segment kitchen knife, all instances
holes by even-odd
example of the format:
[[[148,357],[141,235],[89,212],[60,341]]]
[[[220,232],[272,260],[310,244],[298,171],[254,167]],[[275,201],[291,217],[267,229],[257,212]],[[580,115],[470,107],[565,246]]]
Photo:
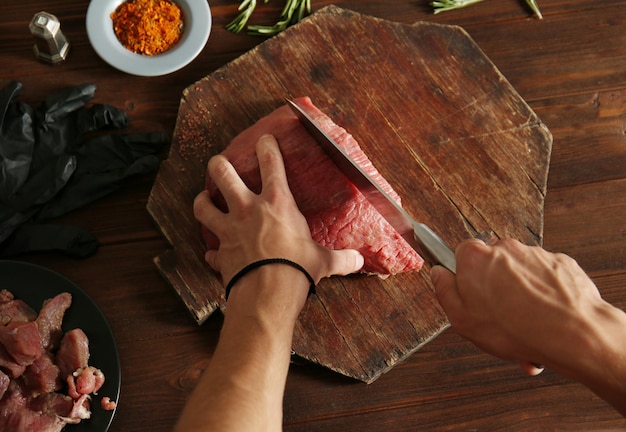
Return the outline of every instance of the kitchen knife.
[[[306,112],[290,99],[286,101],[306,129],[338,167],[376,209],[390,224],[416,251],[420,252],[425,249],[434,260],[456,274],[456,264],[454,252],[427,225],[417,222],[370,177],[328,134],[324,132]]]

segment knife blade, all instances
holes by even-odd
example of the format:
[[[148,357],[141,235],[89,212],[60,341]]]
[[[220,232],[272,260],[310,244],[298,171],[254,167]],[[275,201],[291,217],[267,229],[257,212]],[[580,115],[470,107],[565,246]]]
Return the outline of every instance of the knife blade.
[[[406,240],[409,245],[419,253],[424,250],[437,262],[452,272],[456,274],[456,264],[454,252],[446,243],[425,224],[417,222],[393,199],[383,190],[379,184],[375,181],[323,130],[317,124],[305,111],[294,102],[287,98],[287,102],[305,128],[309,133],[337,166],[393,228]]]

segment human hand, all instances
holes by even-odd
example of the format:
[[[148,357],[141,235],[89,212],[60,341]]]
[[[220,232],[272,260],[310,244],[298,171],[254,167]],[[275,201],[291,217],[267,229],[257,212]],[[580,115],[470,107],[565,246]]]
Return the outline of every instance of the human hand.
[[[312,240],[307,222],[299,210],[289,189],[282,157],[278,144],[273,136],[265,135],[259,139],[256,148],[263,188],[259,196],[249,190],[227,159],[220,155],[213,157],[208,164],[209,174],[225,198],[229,210],[226,214],[215,206],[206,190],[202,192],[194,200],[194,214],[197,220],[217,236],[219,240],[219,247],[215,250],[208,250],[205,259],[212,268],[221,274],[223,280],[226,284],[241,269],[252,262],[267,258],[284,258],[302,265],[317,283],[324,277],[353,273],[363,266],[363,258],[357,250],[329,250]]]
[[[567,368],[564,363],[573,358],[580,358],[579,347],[575,342],[579,333],[584,331],[594,319],[594,313],[608,305],[602,299],[595,285],[573,259],[563,254],[554,254],[537,247],[526,246],[514,240],[497,240],[489,245],[473,238],[460,244],[456,251],[457,269],[456,276],[439,266],[432,267],[431,275],[439,301],[446,312],[453,328],[485,351],[503,359],[520,361],[523,370],[531,376],[542,371],[530,365],[529,361],[550,367]]]

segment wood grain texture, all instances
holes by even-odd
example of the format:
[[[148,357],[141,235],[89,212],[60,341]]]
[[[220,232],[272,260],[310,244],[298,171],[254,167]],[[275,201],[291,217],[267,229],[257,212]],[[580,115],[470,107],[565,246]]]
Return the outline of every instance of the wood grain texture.
[[[462,26],[539,116],[554,136],[545,206],[544,247],[574,254],[589,272],[606,301],[626,310],[626,238],[622,229],[626,206],[623,180],[626,176],[625,108],[626,0],[539,0],[544,17],[541,22],[532,17],[522,0],[492,0],[434,16],[428,0],[313,0],[314,11],[331,4],[409,26],[418,21]],[[284,431],[517,431],[626,431],[626,420],[587,389],[549,371],[531,379],[522,374],[515,364],[489,356],[456,334],[451,327],[368,386],[317,365],[295,362],[290,369],[284,400]],[[58,254],[29,254],[17,259],[46,266],[70,279],[91,295],[105,314],[117,339],[122,366],[122,388],[117,413],[109,432],[170,432],[186,400],[214,352],[221,326],[221,314],[215,312],[199,327],[190,316],[187,308],[154,266],[153,258],[169,247],[144,208],[155,176],[148,175],[130,180],[114,194],[54,221],[82,226],[95,234],[102,245],[95,256],[80,261]],[[162,131],[171,138],[177,121],[181,95],[186,88],[262,43],[265,39],[227,32],[223,26],[237,14],[237,0],[210,0],[214,23],[208,44],[195,61],[180,71],[161,77],[147,78],[128,75],[111,68],[91,49],[85,30],[86,0],[26,0],[0,3],[0,86],[15,78],[24,84],[22,100],[35,106],[52,92],[88,81],[98,85],[94,102],[109,103],[129,113],[129,132]],[[56,14],[72,46],[67,62],[55,68],[34,59],[28,24],[34,13],[43,10]],[[282,1],[257,2],[256,23],[272,23],[280,12]],[[251,67],[247,73],[273,75],[274,71]]]
[[[224,307],[223,289],[218,278],[211,276],[203,258],[204,248],[190,210],[194,195],[203,188],[206,162],[210,156],[221,151],[234,136],[283,103],[285,97],[308,96],[339,125],[347,129],[403,199],[405,208],[418,220],[427,223],[452,246],[468,236],[484,233],[517,238],[529,244],[541,244],[543,233],[543,207],[552,139],[546,127],[463,30],[457,27],[423,23],[404,25],[358,14],[338,7],[328,7],[187,88],[181,100],[172,148],[157,177],[147,208],[173,248],[154,260],[199,323],[219,307]],[[427,264],[424,271],[402,274],[385,280],[364,276],[324,279],[304,310],[295,331],[294,350],[298,356],[359,380],[371,382],[440,333],[448,325],[429,281]]]

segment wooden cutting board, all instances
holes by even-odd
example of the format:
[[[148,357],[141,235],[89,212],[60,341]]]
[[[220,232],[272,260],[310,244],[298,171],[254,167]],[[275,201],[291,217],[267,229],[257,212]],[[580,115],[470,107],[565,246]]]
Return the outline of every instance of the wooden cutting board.
[[[453,246],[469,236],[484,233],[516,238],[528,244],[541,244],[543,232],[543,207],[552,139],[548,130],[462,28],[422,22],[411,25],[398,24],[329,6],[187,88],[183,93],[169,158],[162,164],[148,202],[148,210],[172,247],[154,259],[158,268],[180,296],[198,324],[225,304],[222,284],[203,259],[205,249],[192,210],[192,200],[204,187],[205,167],[209,157],[221,151],[234,136],[284,103],[284,99],[307,95],[323,111],[354,136],[374,164],[402,197],[404,207],[419,221],[425,222]],[[297,324],[293,348],[296,355],[368,384],[436,336],[449,325],[438,303],[428,276],[430,265],[419,271],[383,279],[361,275],[323,280],[307,303]]]

